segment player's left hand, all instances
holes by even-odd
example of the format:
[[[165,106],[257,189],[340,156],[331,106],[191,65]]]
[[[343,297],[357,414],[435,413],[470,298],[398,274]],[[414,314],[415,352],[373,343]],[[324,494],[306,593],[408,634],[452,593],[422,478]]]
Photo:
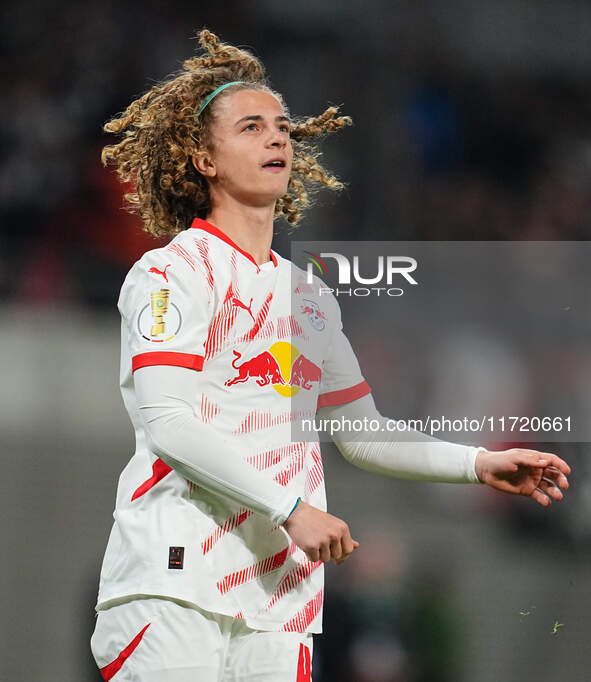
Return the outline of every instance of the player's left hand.
[[[550,506],[553,500],[560,500],[564,497],[561,489],[567,489],[569,485],[567,477],[571,472],[569,465],[563,460],[554,454],[519,448],[514,448],[504,451],[480,451],[476,457],[475,468],[479,479],[492,487],[507,493],[523,495],[531,498],[543,506]]]

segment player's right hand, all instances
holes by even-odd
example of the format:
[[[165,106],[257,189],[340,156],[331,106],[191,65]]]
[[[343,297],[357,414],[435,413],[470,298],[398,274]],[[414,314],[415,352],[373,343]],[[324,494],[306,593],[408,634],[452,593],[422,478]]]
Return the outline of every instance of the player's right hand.
[[[332,558],[337,565],[343,563],[359,545],[351,536],[348,525],[342,520],[304,502],[300,501],[296,509],[284,523],[284,528],[298,547],[303,550],[311,561],[329,562]]]

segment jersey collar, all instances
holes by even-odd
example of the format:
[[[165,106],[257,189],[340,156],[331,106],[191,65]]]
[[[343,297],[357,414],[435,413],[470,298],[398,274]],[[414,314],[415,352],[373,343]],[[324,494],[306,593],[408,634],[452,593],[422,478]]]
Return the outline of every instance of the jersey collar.
[[[194,218],[190,228],[195,229],[201,229],[221,239],[227,243],[242,254],[254,264],[259,270],[268,263],[266,263],[259,265],[251,254],[241,248],[226,234],[214,225],[200,218]],[[274,267],[277,267],[278,263],[277,259],[273,251],[270,249],[270,257]]]

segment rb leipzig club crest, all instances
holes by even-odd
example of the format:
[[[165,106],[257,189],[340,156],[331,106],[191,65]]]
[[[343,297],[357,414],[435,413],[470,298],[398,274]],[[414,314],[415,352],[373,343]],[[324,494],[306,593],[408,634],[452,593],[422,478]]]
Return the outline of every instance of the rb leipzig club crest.
[[[232,386],[239,383],[243,383],[253,379],[260,386],[272,385],[279,394],[285,397],[297,396],[301,389],[310,390],[316,382],[321,382],[321,368],[299,351],[292,343],[281,341],[275,343],[266,350],[253,357],[242,360],[242,354],[235,350],[233,352],[235,356],[231,366],[238,372],[235,376],[225,381],[225,386]]]
[[[320,310],[318,305],[314,300],[304,299],[300,309],[302,314],[308,314],[308,320],[313,329],[317,331],[323,331],[326,325],[326,315]]]
[[[143,307],[138,316],[137,325],[138,331],[142,338],[154,343],[170,341],[178,334],[182,323],[182,317],[178,306],[170,300],[170,290],[166,289],[161,289],[151,294],[150,298],[150,302]]]

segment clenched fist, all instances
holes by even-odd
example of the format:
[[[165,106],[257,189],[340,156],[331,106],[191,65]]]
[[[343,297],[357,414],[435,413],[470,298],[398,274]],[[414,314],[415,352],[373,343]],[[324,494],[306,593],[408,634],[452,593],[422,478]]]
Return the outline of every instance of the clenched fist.
[[[284,527],[296,545],[305,552],[311,561],[329,562],[332,558],[337,566],[345,561],[360,544],[352,539],[348,526],[344,521],[304,502],[300,501],[296,509],[284,523]]]

